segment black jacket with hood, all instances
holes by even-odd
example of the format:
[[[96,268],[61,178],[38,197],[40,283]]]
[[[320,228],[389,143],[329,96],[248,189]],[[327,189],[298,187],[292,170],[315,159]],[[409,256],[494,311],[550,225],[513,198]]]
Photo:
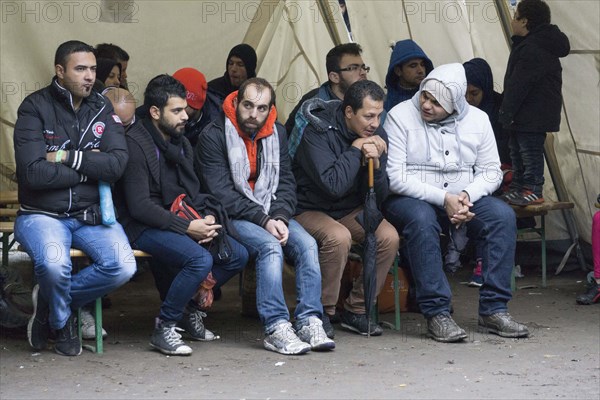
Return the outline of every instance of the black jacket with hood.
[[[320,99],[312,99],[307,102],[303,111],[309,122],[305,130],[293,162],[293,169],[297,186],[297,214],[307,211],[321,211],[335,219],[340,219],[364,203],[368,188],[368,167],[362,163],[362,152],[351,144],[360,137],[347,128],[341,102],[336,100],[326,102]],[[380,158],[380,167],[374,171],[374,183],[378,206],[384,201],[388,194],[389,184],[386,171],[387,155],[385,152]],[[387,144],[389,139],[380,124],[376,132]]]
[[[509,57],[507,68],[504,80],[504,96],[499,115],[499,120],[505,128],[523,132],[558,132],[560,125],[562,98],[562,68],[559,58],[567,56],[570,50],[570,44],[566,35],[560,31],[556,25],[544,24],[533,29],[525,36],[513,36],[513,47]]]
[[[119,179],[125,169],[128,159],[128,154],[123,127],[115,113],[111,104],[105,97],[95,91],[83,100],[77,112],[73,108],[71,93],[60,85],[55,77],[50,85],[28,96],[19,107],[18,117],[14,131],[14,145],[17,171],[19,199],[21,206],[20,213],[42,213],[56,217],[68,217],[76,215],[91,206],[99,204],[98,180],[113,183]],[[63,164],[46,161],[47,152],[55,152],[59,150],[68,150],[68,158]]]

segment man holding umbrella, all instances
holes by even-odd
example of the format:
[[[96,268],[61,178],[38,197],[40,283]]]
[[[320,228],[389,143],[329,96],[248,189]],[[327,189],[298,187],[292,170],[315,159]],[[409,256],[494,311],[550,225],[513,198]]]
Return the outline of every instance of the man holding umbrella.
[[[386,198],[388,191],[388,181],[386,173],[387,151],[387,135],[380,125],[380,117],[383,111],[384,92],[375,82],[363,80],[351,85],[342,101],[335,100],[327,102],[320,99],[309,100],[306,116],[309,121],[293,161],[293,169],[297,182],[297,220],[316,240],[319,246],[319,259],[322,277],[323,324],[328,336],[333,337],[334,333],[330,320],[334,315],[343,272],[353,240],[364,243],[368,234],[363,226],[363,212],[367,195],[372,200],[370,204],[379,218],[371,227],[377,244],[371,247],[372,253],[363,255],[363,267],[366,274],[355,281],[353,288],[344,303],[345,310],[340,316],[343,328],[364,335],[382,335],[382,328],[368,321],[370,308],[365,303],[374,304],[374,299],[381,289],[399,246],[399,238],[395,228],[381,217],[376,207]],[[369,161],[373,164],[374,186],[369,190],[368,168]]]

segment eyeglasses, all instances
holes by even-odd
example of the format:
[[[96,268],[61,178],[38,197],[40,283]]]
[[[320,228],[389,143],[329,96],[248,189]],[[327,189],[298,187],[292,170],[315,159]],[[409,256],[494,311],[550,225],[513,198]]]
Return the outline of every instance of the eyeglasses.
[[[338,69],[338,72],[342,72],[346,71],[350,72],[354,72],[360,69],[366,71],[364,72],[369,73],[370,69],[370,67],[365,65],[365,64],[360,65],[356,64],[352,64],[348,66],[347,67]]]

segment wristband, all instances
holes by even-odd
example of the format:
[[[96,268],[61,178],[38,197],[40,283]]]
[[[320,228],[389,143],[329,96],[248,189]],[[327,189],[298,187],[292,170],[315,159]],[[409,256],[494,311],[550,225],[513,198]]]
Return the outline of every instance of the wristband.
[[[65,151],[61,149],[56,152],[55,161],[57,163],[61,163],[62,157]]]

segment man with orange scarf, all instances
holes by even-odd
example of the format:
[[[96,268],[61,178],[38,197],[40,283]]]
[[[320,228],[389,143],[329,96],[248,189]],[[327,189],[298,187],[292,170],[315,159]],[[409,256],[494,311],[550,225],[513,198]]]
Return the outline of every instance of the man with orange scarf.
[[[232,233],[247,249],[251,257],[255,259],[257,275],[257,309],[265,330],[264,348],[283,354],[302,354],[312,350],[329,350],[335,348],[335,342],[327,337],[322,325],[321,281],[317,243],[293,218],[296,205],[296,187],[289,156],[285,130],[282,125],[276,122],[275,94],[273,88],[265,79],[252,78],[242,83],[238,91],[229,94],[223,104],[224,116],[210,124],[199,138],[195,155],[196,171],[205,189],[222,201],[236,231]],[[290,317],[283,293],[282,278],[284,258],[294,262],[298,300],[295,310],[295,325],[289,322]]]

